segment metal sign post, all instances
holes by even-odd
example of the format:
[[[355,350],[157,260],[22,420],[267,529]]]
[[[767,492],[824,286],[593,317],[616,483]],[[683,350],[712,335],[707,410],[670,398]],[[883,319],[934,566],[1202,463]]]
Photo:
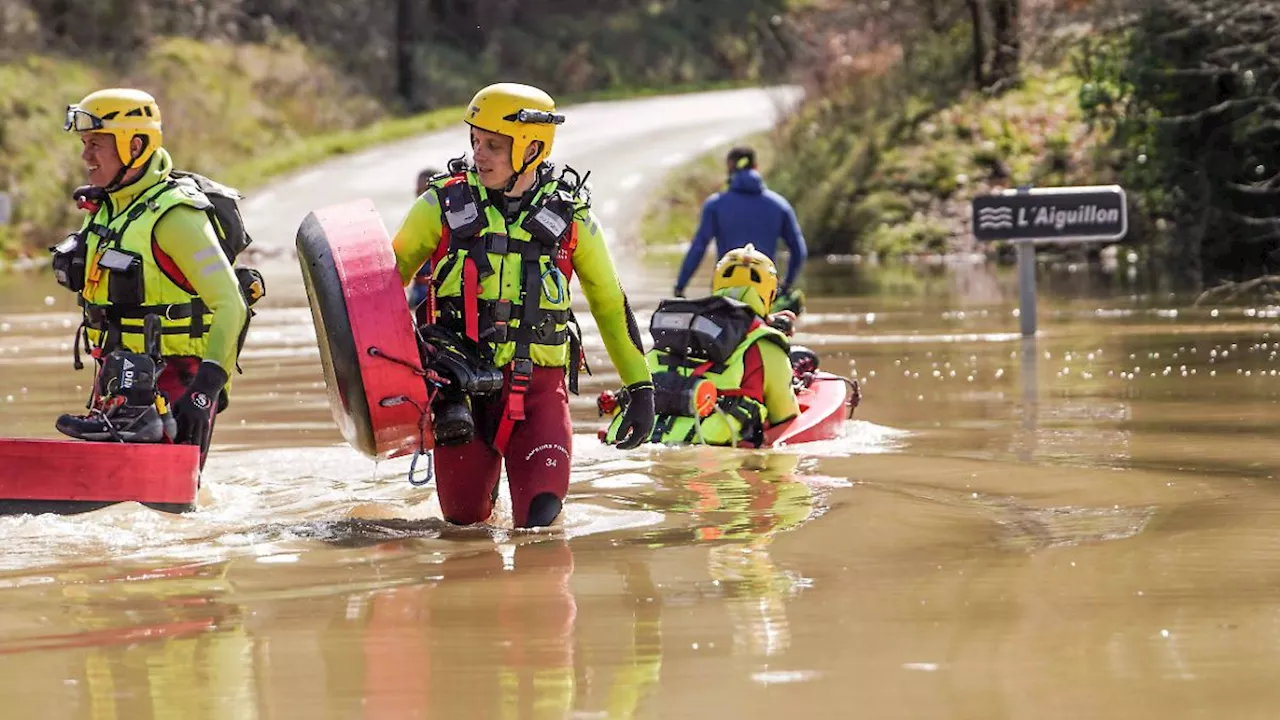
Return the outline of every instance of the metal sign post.
[[[1128,229],[1127,204],[1124,190],[1117,185],[1046,188],[1026,187],[975,197],[972,206],[974,235],[980,241],[1014,241],[1017,246],[1020,327],[1023,337],[1035,336],[1036,331],[1036,286],[1035,243],[1113,241],[1123,239]]]
[[[12,202],[10,194],[6,192],[0,192],[0,225],[6,225],[10,224],[12,215]]]

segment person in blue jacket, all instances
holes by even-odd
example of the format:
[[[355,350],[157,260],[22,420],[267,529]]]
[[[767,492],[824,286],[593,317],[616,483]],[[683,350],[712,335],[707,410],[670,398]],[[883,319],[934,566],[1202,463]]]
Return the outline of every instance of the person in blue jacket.
[[[807,250],[804,238],[790,203],[778,193],[768,189],[756,166],[756,156],[753,147],[739,146],[730,150],[726,158],[729,177],[728,188],[709,197],[704,204],[699,225],[681,267],[674,289],[676,297],[684,297],[684,290],[700,264],[711,240],[715,238],[717,257],[722,257],[732,250],[742,248],[750,244],[776,262],[778,239],[783,238],[790,253],[785,279],[779,290],[778,299],[783,306],[788,305],[784,300],[798,296],[793,286],[807,257]]]

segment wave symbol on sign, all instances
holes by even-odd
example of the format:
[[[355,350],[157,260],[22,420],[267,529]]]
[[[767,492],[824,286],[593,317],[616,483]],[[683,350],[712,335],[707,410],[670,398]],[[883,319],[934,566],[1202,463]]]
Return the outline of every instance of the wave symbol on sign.
[[[998,229],[1003,228],[1013,228],[1013,209],[1010,207],[989,207],[979,209],[977,215],[977,227],[982,228]]]

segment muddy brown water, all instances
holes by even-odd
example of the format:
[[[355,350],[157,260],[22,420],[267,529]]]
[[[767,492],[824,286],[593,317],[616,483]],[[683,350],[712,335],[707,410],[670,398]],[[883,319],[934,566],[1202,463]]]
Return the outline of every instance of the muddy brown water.
[[[286,281],[253,324],[232,408],[221,419],[197,512],[175,517],[126,503],[85,515],[0,517],[0,686],[8,717],[86,718],[747,717],[986,718],[1271,718],[1280,702],[1273,679],[1280,667],[1280,499],[1274,427],[1280,393],[1280,312],[1270,307],[1193,308],[1187,297],[1150,291],[1123,274],[1084,268],[1043,277],[1038,339],[1018,337],[1012,272],[982,264],[925,268],[814,264],[810,308],[796,340],[820,350],[825,368],[860,376],[866,399],[842,439],[770,452],[653,448],[627,454],[598,446],[592,398],[617,377],[592,377],[575,403],[577,463],[563,527],[541,532],[513,532],[507,507],[486,527],[443,526],[432,491],[407,484],[407,458],[374,464],[343,445],[330,418],[308,311]],[[72,372],[69,351],[75,309],[45,274],[0,276],[0,436],[54,437],[52,418],[83,403],[87,372]],[[658,295],[633,289],[644,318]],[[672,272],[661,259],[650,276]]]

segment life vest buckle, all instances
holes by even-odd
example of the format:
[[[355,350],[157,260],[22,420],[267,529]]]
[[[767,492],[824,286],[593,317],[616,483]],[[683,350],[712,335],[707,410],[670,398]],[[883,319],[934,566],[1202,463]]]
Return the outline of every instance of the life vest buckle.
[[[531,386],[534,365],[530,358],[517,358],[512,361],[511,382],[511,387],[513,391],[523,393]]]
[[[489,307],[490,326],[486,331],[490,341],[497,343],[507,342],[510,336],[510,319],[513,313],[513,303],[509,300],[502,299],[494,301]]]

